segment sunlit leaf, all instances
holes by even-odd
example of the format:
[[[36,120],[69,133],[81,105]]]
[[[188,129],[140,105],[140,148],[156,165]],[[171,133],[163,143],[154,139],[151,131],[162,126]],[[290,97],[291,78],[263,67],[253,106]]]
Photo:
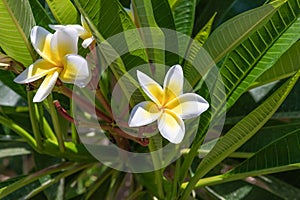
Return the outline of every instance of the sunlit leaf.
[[[266,23],[274,13],[286,0],[282,0],[280,1],[274,1],[273,4],[268,4],[252,10],[248,11],[236,16],[224,23],[219,28],[214,31],[209,39],[204,46],[205,48],[210,54],[215,62],[219,62],[221,58],[223,58],[227,53],[233,49],[246,38],[256,30]]]
[[[77,24],[75,23],[79,22],[79,15],[76,9],[70,0],[46,0],[47,3],[53,15],[58,23],[61,24],[65,25],[68,24]]]
[[[251,86],[252,87],[256,87],[256,86],[264,84],[278,80],[286,78],[294,74],[300,67],[300,41],[297,41],[292,47],[281,56],[273,66],[262,74]]]
[[[35,25],[34,19],[30,5],[28,1],[22,1],[17,3],[13,0],[1,0],[0,3],[0,47],[4,50],[6,54],[22,64],[27,67],[36,59],[36,55],[29,41],[29,36],[31,28]]]
[[[187,196],[190,192],[199,179],[203,176],[219,163],[233,152],[248,140],[268,121],[285,99],[292,89],[296,83],[299,77],[299,74],[297,74],[287,81],[266,100],[259,106],[249,114],[237,123],[233,128],[229,130],[223,138],[219,140],[213,148],[208,154],[202,161],[199,165],[195,173],[195,176],[191,179],[186,188],[184,194]]]
[[[284,5],[286,6],[279,10],[278,15],[281,15],[286,25],[290,25],[280,36],[265,53],[252,70],[248,72],[246,76],[242,75],[245,69],[236,65],[242,64],[242,59],[235,59],[235,55],[228,57],[229,63],[227,64],[225,60],[224,68],[226,68],[226,83],[229,77],[231,79],[229,83],[235,85],[236,83],[232,75],[235,74],[230,72],[230,70],[235,70],[235,67],[232,67],[232,65],[237,66],[238,71],[241,71],[240,75],[244,78],[240,83],[230,95],[228,99],[226,104],[229,109],[241,95],[241,91],[245,91],[255,80],[258,77],[265,71],[273,66],[280,58],[300,37],[299,33],[300,31],[300,18],[294,21],[295,16],[292,17],[286,14],[284,17],[286,11],[285,7],[289,9],[293,9],[290,7],[288,7],[288,3]],[[238,53],[240,57],[244,57],[245,62],[251,62],[251,58],[249,58],[244,50],[237,48]],[[253,51],[249,50],[248,52],[254,58],[256,57]],[[278,24],[273,17],[272,16],[271,23]],[[248,50],[248,45],[243,42],[243,47]],[[254,46],[258,47],[257,50],[260,49],[259,46],[254,45],[254,40],[250,39],[253,45]],[[265,43],[268,40],[266,36],[263,36]],[[296,7],[295,12],[300,10]],[[300,11],[296,14],[300,15]],[[275,38],[275,34],[271,37]],[[263,34],[260,30],[259,33]],[[247,65],[246,63],[242,65]],[[277,31],[280,33],[280,30]],[[222,74],[222,68],[221,71]]]

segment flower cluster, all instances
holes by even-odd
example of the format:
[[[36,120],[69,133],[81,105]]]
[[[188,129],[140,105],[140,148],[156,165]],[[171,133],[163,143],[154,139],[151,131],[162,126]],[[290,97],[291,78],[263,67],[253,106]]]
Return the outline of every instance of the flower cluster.
[[[41,57],[22,72],[19,76],[14,79],[15,82],[23,84],[33,82],[43,77],[45,77],[42,83],[36,93],[33,99],[33,102],[42,102],[51,92],[56,83],[58,77],[62,82],[75,84],[80,87],[84,87],[89,83],[91,75],[89,67],[86,59],[78,55],[78,37],[84,38],[83,46],[86,47],[93,43],[94,39],[89,28],[82,17],[81,19],[83,27],[79,25],[69,25],[65,26],[59,25],[50,25],[50,27],[57,31],[53,34],[39,26],[34,26],[31,31],[30,37],[32,45],[36,51]]]
[[[95,46],[95,40],[88,26],[81,16],[82,26],[78,25],[49,25],[56,32],[52,34],[42,27],[36,26],[32,28],[30,36],[31,42],[35,50],[41,57],[13,80],[18,83],[31,83],[45,76],[33,99],[33,102],[41,102],[50,94],[58,79],[65,83],[71,83],[83,88],[91,81],[91,73],[86,59],[78,55],[78,38],[80,37],[84,40],[82,46],[86,48],[91,45]],[[184,79],[182,69],[180,65],[174,65],[167,73],[162,87],[148,76],[141,72],[137,71],[138,80],[143,90],[152,101],[145,101],[138,104],[132,110],[128,123],[130,127],[137,127],[147,125],[157,120],[158,128],[162,136],[171,142],[177,144],[182,141],[185,133],[185,126],[183,120],[196,117],[208,109],[209,105],[207,101],[200,96],[194,93],[189,93],[183,94],[183,87]]]

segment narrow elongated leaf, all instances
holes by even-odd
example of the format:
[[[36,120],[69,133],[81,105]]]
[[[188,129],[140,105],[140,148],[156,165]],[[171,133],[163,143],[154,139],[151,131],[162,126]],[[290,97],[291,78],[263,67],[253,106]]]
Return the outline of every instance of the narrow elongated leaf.
[[[237,149],[248,140],[268,121],[285,99],[292,89],[296,83],[299,77],[299,72],[296,75],[287,81],[275,92],[265,101],[258,107],[240,121],[220,140],[202,161],[199,165],[196,171],[195,175],[188,184],[183,197],[187,197],[199,179],[201,178],[214,167],[233,152]]]
[[[261,176],[259,177],[250,177],[243,181],[235,181],[231,183],[224,183],[209,187],[213,194],[218,194],[218,198],[220,195],[226,199],[232,199],[236,200],[241,199],[241,200],[248,199],[270,199],[274,200],[287,199],[298,199],[300,190],[298,188],[271,176]]]
[[[47,3],[54,17],[59,24],[64,24],[62,25],[71,24],[76,24],[79,20],[80,19],[78,13],[76,9],[70,0],[46,0]]]
[[[29,2],[31,6],[32,11],[33,9],[33,14],[37,25],[41,26],[47,29],[49,24],[53,24],[53,22],[42,5],[40,4],[39,0],[30,0]]]
[[[239,165],[223,175],[224,179],[231,179],[239,177],[256,176],[266,174],[296,169],[299,169],[300,163],[299,155],[300,147],[300,130],[296,129],[289,134],[285,136],[280,138],[272,143],[266,146],[251,157]]]
[[[258,77],[275,64],[280,58],[295,42],[299,40],[300,36],[299,31],[300,33],[300,18],[298,18],[273,44],[253,68],[236,88],[232,93],[228,99],[226,104],[228,108],[230,108],[242,94],[241,91],[244,91],[249,88],[249,87],[255,80]],[[287,25],[291,23],[286,20],[284,21]],[[283,14],[283,12],[279,12],[279,14]],[[272,21],[274,24],[276,24],[276,22]],[[232,69],[234,68],[227,66]],[[293,17],[289,18],[293,19]],[[263,38],[266,39],[266,37]]]
[[[264,102],[260,106],[254,110],[248,115],[237,123],[216,145],[208,156],[204,158],[200,165],[198,169],[203,169],[210,163],[217,163],[224,159],[224,158],[235,150],[243,144],[250,138],[268,121],[278,108],[285,99],[291,90],[298,79],[298,74],[289,80]]]
[[[110,44],[122,58],[126,68],[127,69],[140,65],[145,64],[148,60],[146,52],[143,46],[142,40],[137,30],[135,30],[136,27],[130,17],[119,2],[117,0],[105,1],[99,1],[91,0],[87,1],[83,0],[78,1],[87,15],[94,24],[104,39],[107,39]]]
[[[45,188],[59,180],[59,178],[63,178],[70,175],[71,174],[83,169],[83,168],[87,167],[87,164],[77,164],[67,163],[63,163],[58,165],[50,167],[34,173],[8,186],[4,187],[0,189],[0,197],[1,199],[5,197],[15,191],[39,179],[50,174],[52,174],[56,172],[64,171],[55,178],[53,179],[47,184],[40,186],[41,187]],[[31,195],[32,193],[37,194],[35,193],[37,189],[30,191],[26,191],[28,192],[32,192],[28,194]],[[25,196],[24,192],[22,195]]]
[[[275,1],[271,4],[267,4],[258,8],[248,11],[236,16],[224,23],[219,28],[214,31],[209,39],[204,46],[205,48],[210,54],[215,62],[219,62],[221,58],[222,58],[229,52],[233,49],[246,38],[254,31],[258,29],[268,21],[272,15],[286,0]]]
[[[300,12],[299,4],[297,4],[297,0],[290,0],[282,5],[263,26],[253,33],[231,52],[227,56],[223,62],[220,71],[225,89],[227,94],[226,109],[228,110],[248,88],[266,69],[272,67],[265,61],[274,55],[275,62],[292,44],[296,42],[299,37],[298,31],[299,27],[297,19]],[[262,58],[263,58],[262,62],[258,65],[255,64]],[[226,111],[224,107],[220,114]]]
[[[44,179],[42,183],[41,182],[41,186],[37,187],[28,193],[25,197],[25,199],[31,199],[36,195],[42,191],[48,188],[54,184],[71,175],[76,173],[81,170],[87,167],[86,165],[78,165],[78,166],[71,168],[63,172],[58,175],[48,176],[43,177]],[[41,177],[40,179],[42,179]]]
[[[290,123],[283,125],[279,125],[267,127],[262,128],[261,130],[242,146],[236,151],[243,152],[250,152],[254,153],[268,145],[272,143],[280,138],[284,137],[294,130],[298,129],[300,124],[298,123]]]
[[[178,52],[183,50],[179,48],[187,48],[184,46],[180,46],[181,44],[179,43],[180,39],[177,40],[177,35],[175,32],[176,29],[173,16],[172,13],[168,0],[151,0],[152,5],[153,9],[153,13],[156,23],[158,27],[163,28],[164,36],[164,40],[161,40],[161,38],[157,38],[155,32],[155,34],[151,36],[159,41],[156,42],[160,42],[164,41],[165,48],[161,49],[164,50],[168,50],[166,51],[165,52],[165,65],[170,66],[180,63],[179,62]],[[175,51],[175,53],[170,53],[170,49],[176,50]],[[170,31],[174,29],[174,32]],[[167,29],[167,34],[166,32]]]
[[[170,7],[172,8],[177,1],[178,0],[168,0]]]
[[[176,31],[184,34],[191,37],[193,29],[194,23],[195,10],[196,4],[196,0],[178,0],[173,6],[172,8],[175,26],[176,27]],[[181,52],[186,52],[190,41],[186,40],[187,39],[178,38],[179,47]],[[179,63],[183,62],[180,59]]]
[[[194,39],[200,43],[201,45],[205,45],[204,44],[207,40],[211,32],[212,26],[215,18],[217,14],[216,12],[205,25],[196,35]]]
[[[150,0],[152,1],[144,0],[135,0],[132,2],[135,20],[138,27],[155,27],[151,29],[142,29],[140,33],[147,48],[148,57],[150,63],[154,63],[165,64],[171,66],[178,63],[179,59],[177,55],[171,53],[170,49],[174,49],[174,51],[178,51],[177,36],[175,31],[173,32],[169,30],[175,30],[174,22],[170,7],[167,0],[160,1],[158,0]],[[170,51],[164,51],[168,49]]]
[[[166,29],[176,30],[172,13],[168,0],[151,0],[151,2],[153,10],[154,17],[157,25],[162,28],[168,28]]]
[[[249,156],[251,156],[256,152],[278,139],[285,136],[291,132],[292,131],[298,128],[300,125],[299,123],[287,123],[289,124],[280,125],[276,125],[272,126],[264,127],[260,130],[250,139],[238,149],[230,155],[230,157],[245,158],[249,158]],[[216,139],[202,145],[200,150],[199,151],[199,156],[203,157],[208,154],[207,153],[211,151],[218,139]]]
[[[230,199],[235,200],[256,199],[265,199],[280,200],[279,198],[274,195],[270,194],[270,193],[266,191],[256,186],[258,185],[253,185],[244,181],[236,181],[229,183],[216,185],[214,186],[209,186],[208,189],[209,192],[218,199]]]
[[[28,39],[29,39],[30,30],[35,24],[34,18],[28,1],[21,1],[17,3],[13,0],[1,0],[0,3],[0,46],[5,52],[9,56],[21,63],[25,66],[29,66],[35,59],[36,55]]]
[[[269,69],[262,74],[251,86],[251,88],[278,80],[286,78],[292,75],[299,70],[300,66],[300,41],[298,41],[287,51],[283,54],[277,62]]]
[[[223,24],[213,32],[203,46],[212,58],[212,62],[207,64],[204,70],[202,70],[204,74],[209,71],[214,64],[217,63],[229,53],[233,51],[237,46],[241,45],[241,43],[247,40],[251,36],[257,40],[260,39],[258,31],[260,28],[262,31],[262,26],[267,24],[270,19],[273,15],[286,0],[281,0],[272,3],[274,4],[268,4],[251,10],[234,17]],[[199,76],[195,76],[195,71],[192,66],[187,66],[186,69],[186,77],[189,81],[192,86],[195,86],[201,77]],[[197,62],[201,62],[201,57],[195,57],[197,51],[191,54],[191,58],[195,60],[194,62],[197,66]],[[251,48],[256,51],[255,47],[248,47]],[[260,50],[260,56],[264,53]],[[258,44],[262,41],[257,41]],[[239,63],[241,65],[245,63]],[[254,58],[250,57],[252,60]],[[270,28],[274,29],[273,27]],[[236,76],[239,77],[239,75]]]
[[[176,31],[180,32],[189,36],[191,36],[193,28],[194,22],[195,10],[196,4],[196,0],[178,0],[172,7],[173,14],[174,18],[175,28],[176,26]]]
[[[147,31],[140,33],[143,35],[141,35],[144,39],[145,46],[149,47],[153,46],[157,47],[157,49],[153,49],[149,48],[147,51],[148,57],[150,62],[163,64],[165,63],[164,56],[164,52],[159,49],[165,49],[165,45],[161,42],[161,38],[164,38],[164,35],[162,31],[160,31],[154,17],[151,1],[143,0],[133,0],[132,3],[133,10],[134,14],[134,18],[136,23],[138,27],[156,27],[157,29],[156,33],[146,32]]]
[[[202,59],[203,59],[198,53],[202,50],[200,50],[209,37],[216,13],[211,17],[211,18],[205,25],[197,34],[194,39],[193,43],[190,44],[186,53],[188,60],[197,60],[197,58]],[[185,62],[183,68],[185,77],[189,80],[189,82],[193,84],[193,81],[196,81],[200,79],[199,71],[197,71],[189,62]],[[195,44],[196,42],[196,46]]]
[[[247,75],[258,60],[265,52],[297,18],[294,14],[298,12],[299,4],[296,0],[290,0],[287,4],[286,1],[274,1],[272,5],[266,5],[249,11],[237,16],[218,28],[215,32],[204,45],[213,58],[210,62],[203,66],[203,56],[198,56],[194,57],[193,66],[202,66],[202,75],[206,73],[214,64],[212,60],[218,61],[226,54],[228,54],[222,63],[223,65],[220,71],[223,81],[215,78],[220,74],[214,68],[205,77],[205,82],[215,86],[211,87],[209,92],[205,85],[199,90],[205,98],[209,93],[214,95],[219,103],[211,105],[212,115],[207,112],[202,115],[199,125],[199,132],[196,139],[187,157],[184,161],[180,178],[183,180],[187,172],[193,158],[197,153],[206,132],[210,124],[217,122],[221,119],[227,109],[224,105],[226,104],[226,98],[223,98],[224,94],[224,86],[227,98],[236,90],[239,94],[243,94],[248,89],[237,87]],[[196,85],[201,76],[190,75],[185,73],[186,77],[192,86]],[[214,47],[214,43],[219,38],[224,38],[219,40],[224,40],[233,42],[228,46],[225,41],[220,49]],[[257,18],[263,11],[265,15]],[[266,40],[262,35],[263,32],[267,36]],[[239,29],[245,32],[235,32]],[[197,55],[203,55],[199,53],[203,49],[200,49]],[[251,55],[248,50],[253,51]],[[269,33],[275,34],[270,36]],[[288,22],[289,26],[285,23]],[[214,55],[213,51],[217,54]],[[281,9],[279,14],[279,9]]]

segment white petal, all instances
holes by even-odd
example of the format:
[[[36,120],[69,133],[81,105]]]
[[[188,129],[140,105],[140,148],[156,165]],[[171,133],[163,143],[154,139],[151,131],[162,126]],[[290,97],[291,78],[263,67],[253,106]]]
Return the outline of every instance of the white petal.
[[[56,31],[56,30],[60,30],[65,28],[67,26],[65,25],[57,25],[49,24],[48,26],[52,29]]]
[[[91,78],[91,75],[89,67],[87,62],[82,56],[70,54],[64,57],[63,63],[64,67],[63,71],[61,71],[60,76],[59,76],[62,81],[66,83],[72,83],[80,87],[85,87],[89,82]]]
[[[13,80],[17,83],[23,84],[24,83],[29,83],[39,79],[47,74],[52,73],[57,70],[57,68],[53,66],[53,64],[43,59],[40,59],[38,60],[27,68],[18,76]]]
[[[151,123],[157,120],[160,115],[161,115],[161,111],[158,109],[157,105],[152,102],[148,101],[145,101],[138,104],[132,109],[129,119],[128,125],[131,127],[137,127],[146,125]]]
[[[77,54],[78,49],[77,51],[78,37],[77,32],[76,30],[72,28],[66,27],[67,28],[57,30],[53,35],[50,43],[52,52],[61,62],[63,58],[63,57],[67,55],[68,54]]]
[[[44,100],[51,92],[53,88],[54,87],[56,82],[59,75],[59,72],[55,71],[54,73],[50,74],[47,75],[43,81],[33,99],[33,102],[40,102]]]
[[[82,47],[86,48],[91,44],[93,43],[94,39],[93,37],[89,38],[88,38],[83,41],[82,46]]]
[[[203,98],[201,96],[194,93],[188,93],[181,95],[167,104],[166,105],[167,108],[170,109],[178,115],[183,119],[187,119],[196,117],[207,110],[209,106],[208,102]]]
[[[137,70],[137,76],[140,84],[143,90],[151,100],[155,102],[156,104],[161,105],[161,104],[163,100],[163,90],[161,86],[156,82],[152,79],[143,73]]]
[[[54,55],[53,54],[50,46],[50,42],[53,36],[53,34],[52,34],[45,29],[39,26],[34,26],[31,31],[30,38],[31,38],[31,42],[34,48],[40,56],[49,62],[50,62],[54,65],[57,65],[57,61],[58,61]]]
[[[82,26],[78,25],[49,25],[50,28],[54,30],[60,30],[66,28],[66,27],[75,29],[77,31],[78,35],[84,34],[86,32],[84,28]]]
[[[183,90],[183,86],[184,80],[182,68],[180,65],[173,65],[168,71],[165,77],[164,82],[164,86],[163,84],[164,89],[168,89],[171,92],[176,96],[178,96],[182,94]]]
[[[183,120],[173,112],[169,110],[165,110],[162,114],[158,119],[158,128],[162,136],[168,140],[172,143],[178,144],[179,143],[182,141],[185,133],[185,128]]]

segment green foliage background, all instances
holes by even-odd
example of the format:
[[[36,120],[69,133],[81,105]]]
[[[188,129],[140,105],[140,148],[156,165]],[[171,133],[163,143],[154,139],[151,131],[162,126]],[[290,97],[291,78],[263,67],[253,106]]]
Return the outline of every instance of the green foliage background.
[[[300,186],[298,181],[300,161],[299,97],[300,37],[300,0],[251,1],[233,0],[224,1],[210,0],[28,0],[0,0],[0,63],[9,64],[9,69],[1,66],[0,75],[0,181],[0,199],[100,199],[154,199],[221,199],[299,199]],[[31,102],[34,91],[28,90],[28,86],[19,85],[13,82],[16,73],[33,63],[38,57],[30,43],[29,34],[32,27],[37,24],[48,29],[48,24],[80,24],[80,15],[83,15],[90,26],[98,44],[115,34],[138,27],[150,27],[167,28],[188,35],[201,44],[217,65],[225,87],[225,93],[219,93],[219,83],[212,89],[220,100],[218,105],[201,115],[198,132],[192,144],[177,161],[160,170],[142,174],[129,174],[111,169],[99,163],[91,156],[80,142],[74,126],[55,111],[52,101],[58,98],[67,112],[71,110],[71,103],[58,86],[47,101],[37,104]],[[199,76],[193,65],[172,54],[155,49],[146,49],[141,35],[137,30],[134,37],[125,34],[124,40],[128,48],[142,47],[122,56],[110,65],[100,85],[101,91],[107,99],[111,94],[112,80],[117,80],[130,69],[142,64],[157,63],[171,65],[180,63],[183,67],[185,77],[194,88],[194,91],[205,97],[209,97],[209,93],[203,81],[205,77]],[[226,119],[221,138],[202,145],[207,129],[212,122],[217,123],[226,112]],[[183,44],[187,56],[197,64],[197,54],[201,49],[191,43]],[[103,49],[99,52],[102,64],[109,60],[109,53]],[[100,102],[95,102],[99,109],[106,113],[108,112]],[[214,73],[209,64],[204,70],[207,74]],[[129,141],[132,146],[140,147],[137,141]],[[84,56],[88,53],[81,47],[79,53]],[[162,35],[152,34],[153,42]],[[110,43],[108,47],[117,48],[117,44]],[[130,7],[134,13],[127,12]]]

